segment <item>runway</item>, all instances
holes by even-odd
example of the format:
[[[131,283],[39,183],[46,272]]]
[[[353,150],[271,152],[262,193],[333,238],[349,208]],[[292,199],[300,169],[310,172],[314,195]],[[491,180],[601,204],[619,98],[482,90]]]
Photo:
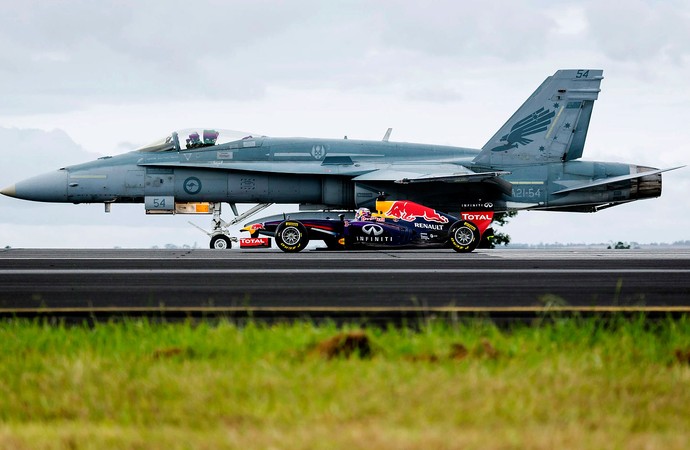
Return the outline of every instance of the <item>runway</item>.
[[[545,309],[588,312],[607,311],[690,312],[690,249],[630,250],[485,250],[463,255],[446,249],[330,252],[315,250],[289,255],[276,250],[40,250],[0,249],[0,315],[27,315],[50,312],[66,314],[95,313],[106,315],[119,313],[232,314],[308,315],[312,316],[417,313],[427,311],[466,313],[489,312],[525,314]]]

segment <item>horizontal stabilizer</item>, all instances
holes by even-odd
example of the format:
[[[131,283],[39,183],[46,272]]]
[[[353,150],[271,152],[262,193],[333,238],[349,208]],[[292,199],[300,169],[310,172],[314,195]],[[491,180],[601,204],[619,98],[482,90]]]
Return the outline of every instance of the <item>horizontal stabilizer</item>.
[[[615,177],[605,178],[586,183],[576,186],[560,190],[553,193],[554,195],[587,190],[596,188],[625,181],[658,174],[669,171],[681,168],[686,166],[679,166],[677,167],[669,168],[629,174]]]

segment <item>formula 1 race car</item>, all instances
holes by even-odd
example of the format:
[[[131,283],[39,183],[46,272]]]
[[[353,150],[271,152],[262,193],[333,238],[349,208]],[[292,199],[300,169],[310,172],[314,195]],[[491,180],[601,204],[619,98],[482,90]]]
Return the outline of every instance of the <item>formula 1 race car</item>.
[[[248,231],[253,239],[261,235],[274,237],[279,248],[286,252],[298,252],[304,249],[311,240],[323,240],[329,249],[377,248],[386,247],[416,247],[430,245],[448,245],[458,252],[472,252],[486,234],[494,213],[488,207],[487,210],[460,213],[460,218],[449,215],[410,201],[392,201],[376,200],[376,213],[372,213],[366,208],[360,208],[352,218],[352,213],[314,212],[307,212],[288,214],[281,217],[269,217],[255,223],[245,225],[241,231]]]

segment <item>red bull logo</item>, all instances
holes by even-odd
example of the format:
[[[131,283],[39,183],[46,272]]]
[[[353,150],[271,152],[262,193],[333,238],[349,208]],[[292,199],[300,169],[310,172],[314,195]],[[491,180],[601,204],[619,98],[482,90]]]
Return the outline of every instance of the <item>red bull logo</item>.
[[[419,218],[428,221],[447,224],[449,220],[434,209],[409,201],[391,201],[389,202],[379,202],[385,204],[390,204],[387,211],[385,215],[397,218],[408,222],[412,222]]]

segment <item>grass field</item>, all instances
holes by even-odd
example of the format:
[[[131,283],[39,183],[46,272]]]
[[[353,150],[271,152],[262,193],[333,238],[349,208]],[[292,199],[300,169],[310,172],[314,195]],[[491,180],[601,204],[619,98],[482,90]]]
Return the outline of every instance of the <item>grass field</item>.
[[[354,448],[411,449],[439,448],[516,449],[586,448],[657,449],[690,448],[690,318],[653,322],[640,319],[563,319],[532,326],[519,325],[505,331],[481,321],[429,323],[414,330],[406,328],[360,329],[302,323],[268,326],[253,323],[239,327],[227,322],[154,324],[139,320],[86,326],[61,326],[21,320],[0,321],[0,449],[142,448],[287,448],[347,449]]]

